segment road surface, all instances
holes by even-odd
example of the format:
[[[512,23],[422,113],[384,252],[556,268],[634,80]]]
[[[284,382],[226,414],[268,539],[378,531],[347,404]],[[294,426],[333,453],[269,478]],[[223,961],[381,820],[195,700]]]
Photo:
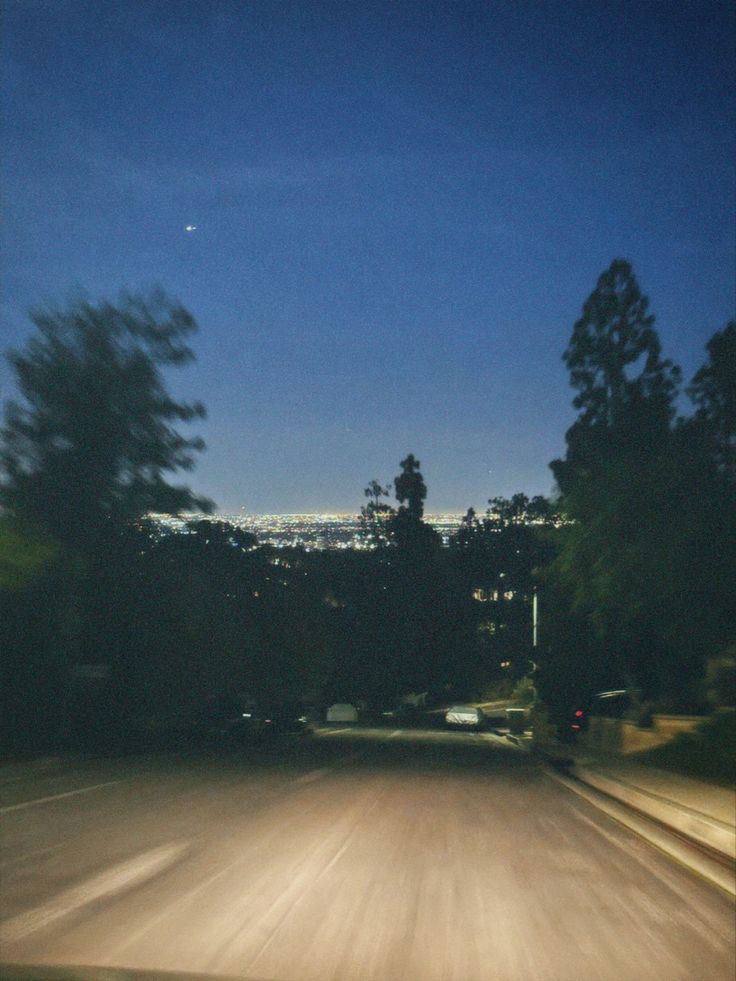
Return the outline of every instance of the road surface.
[[[293,981],[722,981],[734,978],[734,916],[730,900],[557,782],[522,751],[492,734],[338,727],[307,737],[281,737],[259,747],[111,760],[50,761],[0,770],[0,815],[3,825],[0,853],[0,937],[4,962],[153,969]]]

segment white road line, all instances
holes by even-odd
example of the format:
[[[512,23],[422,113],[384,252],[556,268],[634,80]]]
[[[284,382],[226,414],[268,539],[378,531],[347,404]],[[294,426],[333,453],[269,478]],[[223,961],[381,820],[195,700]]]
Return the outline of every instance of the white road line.
[[[11,918],[0,924],[0,942],[5,943],[15,942],[94,901],[122,891],[153,877],[176,860],[188,847],[186,843],[174,842],[137,855],[76,886],[66,890],[47,903]]]
[[[121,780],[114,780],[94,785],[85,787],[62,793],[28,801],[0,808],[0,813],[6,813],[53,801],[72,796],[89,792],[109,786],[121,783]]]
[[[402,730],[396,730],[392,732],[391,732],[388,738],[394,738],[402,734]]]
[[[335,734],[348,732],[352,730],[349,728],[342,728],[338,729],[322,729],[316,731],[321,734]]]
[[[328,767],[310,771],[295,779],[295,783],[300,784],[304,784],[312,782],[326,775],[332,771],[332,768]]]

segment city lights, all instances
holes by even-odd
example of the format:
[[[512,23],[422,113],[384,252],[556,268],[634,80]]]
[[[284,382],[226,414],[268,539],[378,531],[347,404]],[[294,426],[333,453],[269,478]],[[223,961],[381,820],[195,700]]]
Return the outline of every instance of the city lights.
[[[210,520],[220,520],[256,535],[259,544],[282,548],[303,547],[306,551],[356,549],[360,550],[370,548],[360,534],[359,516],[346,513],[263,514],[240,514],[221,514]],[[425,515],[424,520],[440,534],[444,545],[448,544],[450,535],[459,527],[463,516],[452,513],[433,513]],[[183,515],[173,516],[156,514],[149,516],[162,527],[171,531],[186,532],[188,522],[200,520],[201,515]]]

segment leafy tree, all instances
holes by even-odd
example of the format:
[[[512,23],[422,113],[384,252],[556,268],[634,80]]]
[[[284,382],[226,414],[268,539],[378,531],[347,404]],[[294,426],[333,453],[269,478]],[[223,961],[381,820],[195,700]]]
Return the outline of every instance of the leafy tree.
[[[654,326],[654,316],[648,312],[648,299],[642,294],[629,261],[617,258],[599,278],[596,287],[584,304],[581,317],[576,321],[563,359],[570,372],[571,386],[578,392],[572,402],[581,413],[566,434],[567,451],[565,459],[552,461],[551,467],[560,490],[565,511],[576,520],[595,519],[609,480],[626,471],[637,477],[650,471],[650,461],[669,437],[680,371],[668,360],[662,360],[660,342]]]
[[[206,546],[212,546],[213,551],[216,549],[225,550],[229,547],[242,551],[248,551],[257,547],[257,536],[227,521],[202,519],[194,521],[189,521],[186,526],[190,534],[194,536]]]
[[[400,462],[401,472],[394,480],[396,498],[399,503],[408,513],[413,520],[419,521],[423,518],[424,508],[424,501],[427,495],[427,488],[420,470],[420,461],[415,458],[413,454],[409,454],[405,459]]]
[[[530,499],[523,493],[516,493],[510,499],[495,497],[489,500],[490,507],[487,512],[487,519],[491,521],[494,527],[502,528],[512,525],[548,524],[553,523],[558,518],[550,501],[542,495],[537,495]]]
[[[57,547],[48,537],[26,523],[8,515],[0,516],[0,590],[14,590],[21,589],[42,573],[43,569],[52,561],[57,551]]]
[[[565,459],[552,461],[551,466],[561,492],[563,508],[577,521],[598,515],[612,475],[628,470],[626,478],[651,472],[651,462],[669,438],[680,371],[670,361],[662,359],[660,343],[654,327],[654,316],[648,313],[648,300],[641,292],[629,262],[618,259],[600,276],[596,288],[585,302],[582,315],[575,324],[569,345],[562,357],[570,371],[571,386],[578,391],[572,404],[582,411],[566,435],[567,451]]]
[[[160,369],[183,366],[194,358],[186,339],[197,329],[195,321],[185,308],[158,289],[147,296],[123,295],[117,305],[104,301],[96,305],[83,300],[64,310],[47,309],[32,311],[31,318],[37,329],[23,350],[12,350],[7,357],[16,375],[20,398],[6,403],[0,455],[0,502],[10,511],[37,523],[60,542],[80,546],[96,542],[106,527],[133,519],[152,511],[212,510],[212,503],[193,494],[187,487],[168,484],[166,474],[194,467],[194,454],[205,448],[201,438],[185,438],[173,426],[178,422],[188,422],[206,415],[202,403],[178,403],[168,394]]]
[[[364,490],[364,494],[369,502],[361,508],[359,520],[360,535],[369,547],[378,547],[388,544],[387,521],[396,511],[381,498],[389,496],[389,488],[382,485],[374,478]]]
[[[66,611],[60,602],[63,592],[60,571],[51,561],[35,567],[32,576],[23,568],[21,582],[13,575],[0,591],[0,747],[3,751],[20,752],[46,748],[54,743],[64,723],[63,692],[69,684],[62,633],[66,625],[62,620]]]
[[[450,536],[450,546],[456,549],[466,550],[471,547],[480,526],[475,509],[471,506],[465,513],[457,530],[454,534]]]
[[[691,422],[673,426],[674,402],[680,371],[662,357],[654,323],[628,263],[618,259],[600,278],[575,327],[565,355],[580,415],[567,434],[567,458],[551,463],[561,494],[561,506],[571,520],[561,531],[561,548],[551,570],[552,585],[564,596],[560,605],[591,632],[589,644],[580,644],[581,676],[590,659],[590,643],[606,653],[608,666],[615,664],[618,684],[631,684],[642,689],[645,697],[670,698],[672,706],[696,707],[707,647],[713,641],[713,608],[704,595],[714,586],[709,570],[722,566],[707,543],[721,538],[721,515],[732,510],[718,494],[700,431],[725,432],[711,420],[724,418],[718,410],[724,346],[715,345],[715,362],[699,373],[693,396],[700,401],[702,425],[697,433]]]
[[[400,506],[396,509],[381,499],[389,496],[389,486],[384,487],[376,480],[372,480],[364,492],[369,502],[360,509],[360,532],[364,541],[372,547],[392,545],[411,550],[431,550],[440,546],[440,536],[423,521],[424,503],[427,493],[427,488],[420,470],[420,462],[410,453],[400,464],[401,471],[394,481],[395,494]]]
[[[688,515],[678,552],[680,563],[680,582],[688,585],[671,599],[669,618],[679,640],[698,652],[708,664],[703,684],[710,697],[724,704],[726,685],[714,685],[713,679],[720,673],[725,679],[736,663],[736,646],[733,639],[733,570],[736,566],[736,509],[734,505],[736,485],[736,322],[731,321],[723,330],[716,332],[706,345],[707,361],[695,375],[687,391],[696,408],[693,416],[679,421],[674,442],[673,483],[683,504],[681,510],[670,515],[670,521],[682,521],[681,514]]]
[[[507,661],[512,665],[504,673],[522,674],[527,670],[532,644],[531,603],[538,570],[551,561],[555,554],[554,527],[558,519],[550,502],[541,495],[531,499],[520,493],[510,498],[496,497],[491,499],[484,517],[478,518],[473,508],[469,509],[458,530],[450,539],[450,554],[454,563],[456,577],[460,579],[468,596],[475,595],[484,602],[475,602],[471,615],[475,623],[477,642],[484,655],[490,680],[498,674],[499,663]]]
[[[423,521],[424,509],[424,501],[427,495],[427,488],[420,470],[421,463],[411,453],[400,462],[401,472],[394,480],[395,495],[400,507],[390,516],[388,524],[390,536],[394,543],[401,548],[412,550],[431,550],[440,546],[440,537],[432,528]]]
[[[568,444],[573,443],[576,436],[586,429],[612,431],[622,426],[643,425],[642,408],[660,423],[670,421],[673,413],[673,402],[680,376],[679,370],[669,360],[662,360],[660,342],[654,327],[654,316],[648,312],[648,299],[642,294],[629,261],[617,258],[599,278],[595,289],[585,302],[581,316],[574,325],[570,343],[562,358],[569,370],[572,387],[577,390],[573,405],[582,412],[568,435]]]
[[[489,500],[489,506],[483,518],[478,518],[474,509],[470,508],[464,517],[458,530],[450,539],[450,548],[456,553],[465,554],[467,571],[482,585],[481,580],[495,581],[501,575],[508,578],[514,589],[531,590],[533,569],[548,561],[552,553],[548,533],[560,519],[550,501],[540,495],[530,499],[520,492],[511,498],[495,497]]]
[[[709,440],[718,466],[731,482],[736,482],[736,321],[730,321],[722,331],[716,333],[707,344],[708,361],[695,375],[687,391],[696,408],[695,421]]]
[[[384,703],[407,691],[443,690],[448,683],[464,686],[468,678],[477,676],[473,642],[472,598],[464,583],[460,582],[442,549],[440,535],[422,520],[427,490],[417,458],[411,453],[400,463],[401,471],[394,483],[399,508],[394,509],[382,499],[388,496],[388,488],[373,480],[365,492],[369,502],[360,512],[364,538],[390,547],[361,555],[336,588],[342,599],[343,643],[335,664],[330,690],[337,697],[352,691],[356,697]]]

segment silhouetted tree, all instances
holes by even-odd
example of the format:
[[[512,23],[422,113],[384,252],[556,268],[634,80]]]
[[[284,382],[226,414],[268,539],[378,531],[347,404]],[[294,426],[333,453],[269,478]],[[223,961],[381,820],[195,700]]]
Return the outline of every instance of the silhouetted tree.
[[[59,686],[63,678],[59,655],[54,657],[54,638],[52,629],[58,622],[54,615],[54,595],[59,592],[53,588],[58,547],[36,527],[13,516],[0,516],[0,748],[17,750],[42,748],[60,724],[57,712]]]
[[[378,547],[388,544],[387,525],[388,519],[395,513],[393,508],[381,499],[389,496],[389,488],[382,485],[374,478],[364,490],[364,494],[368,501],[361,509],[359,519],[360,535],[369,547]]]
[[[16,590],[21,589],[42,573],[45,567],[52,562],[58,550],[54,543],[37,528],[10,515],[2,515],[0,519],[0,590]]]
[[[648,299],[642,294],[629,261],[617,258],[599,278],[596,287],[584,304],[582,314],[574,326],[570,342],[562,358],[570,372],[571,386],[578,391],[573,403],[582,412],[568,434],[568,450],[575,450],[575,439],[588,431],[610,432],[634,426],[639,437],[644,418],[640,410],[645,408],[645,415],[661,424],[671,420],[680,371],[669,360],[662,360],[660,342],[654,327],[654,316],[648,312]],[[582,438],[583,447],[590,441]]]
[[[399,548],[417,551],[424,551],[438,548],[441,543],[440,537],[434,529],[423,521],[424,509],[424,501],[427,495],[427,488],[420,470],[421,463],[411,453],[400,462],[401,472],[394,480],[395,495],[400,507],[389,517],[388,526],[391,539]]]
[[[420,470],[420,461],[415,458],[413,454],[409,454],[405,459],[400,462],[401,472],[394,480],[395,494],[400,505],[405,508],[411,518],[417,521],[423,519],[424,507],[424,501],[427,495],[427,488]]]
[[[25,615],[5,617],[2,669],[10,674],[16,729],[32,740],[34,727],[51,743],[78,733],[88,740],[111,728],[113,691],[133,700],[132,681],[155,677],[176,697],[177,680],[185,676],[172,666],[187,657],[175,645],[181,635],[160,599],[167,591],[160,577],[146,578],[147,538],[141,531],[142,548],[130,547],[134,522],[150,511],[211,510],[212,503],[166,480],[174,471],[191,469],[203,440],[181,436],[175,426],[204,416],[202,404],[177,402],[168,393],[161,371],[193,360],[187,341],[197,326],[188,311],[159,290],[144,296],[123,295],[118,303],[78,301],[67,308],[36,310],[30,315],[37,329],[23,349],[9,352],[8,359],[17,379],[18,397],[6,404],[0,451],[0,505],[15,522],[52,544],[53,554],[42,575],[26,585],[11,604]],[[74,665],[104,662],[109,684],[83,684]],[[142,598],[153,598],[157,616],[140,616]],[[43,609],[43,624],[28,612],[37,606]],[[166,669],[158,651],[173,650]]]
[[[696,408],[694,423],[699,425],[712,447],[714,457],[719,467],[729,481],[736,482],[736,321],[730,321],[722,331],[716,333],[707,344],[708,361],[695,375],[687,391]]]
[[[478,518],[473,508],[469,509],[456,533],[450,537],[450,553],[457,578],[463,583],[466,596],[475,595],[480,601],[473,604],[470,613],[474,623],[477,645],[483,653],[488,681],[500,676],[497,669],[502,661],[511,661],[511,668],[504,673],[526,673],[532,645],[531,603],[538,570],[551,561],[555,554],[554,529],[558,518],[550,502],[541,495],[531,499],[519,492],[510,498],[496,497],[489,500],[489,506],[483,518]]]
[[[187,530],[206,546],[211,546],[215,549],[224,550],[232,548],[242,551],[249,551],[257,546],[257,536],[225,520],[215,520],[201,519],[187,522]]]
[[[706,345],[707,361],[695,375],[687,391],[696,408],[693,416],[680,420],[675,432],[671,482],[682,505],[669,513],[670,530],[681,525],[680,540],[673,543],[673,553],[679,557],[679,576],[670,578],[686,586],[673,595],[667,612],[678,641],[698,653],[708,663],[707,678],[704,684],[712,696],[719,688],[712,681],[720,673],[733,671],[736,664],[736,646],[733,629],[733,572],[736,562],[736,322],[731,321],[724,329],[715,333]],[[721,685],[721,699],[727,686]]]
[[[561,531],[561,547],[551,571],[555,587],[566,596],[571,616],[591,626],[600,649],[610,652],[618,667],[620,683],[635,684],[648,697],[667,698],[684,708],[697,705],[709,630],[704,628],[703,605],[697,598],[710,577],[702,572],[703,543],[717,528],[700,503],[707,500],[714,505],[710,465],[694,432],[689,446],[682,426],[673,427],[679,370],[662,358],[654,323],[628,263],[618,259],[602,276],[576,324],[565,357],[577,395],[573,404],[582,412],[567,434],[567,457],[551,464],[561,492],[561,506],[571,521]]]
[[[158,289],[147,296],[124,295],[117,305],[104,301],[96,305],[81,300],[65,310],[41,309],[30,314],[37,330],[24,349],[9,352],[8,359],[15,372],[20,398],[6,403],[0,460],[0,500],[6,509],[38,523],[60,542],[78,546],[95,542],[106,527],[155,511],[212,510],[212,503],[193,494],[187,487],[168,484],[166,474],[192,468],[195,454],[205,447],[201,438],[185,438],[173,426],[205,416],[203,404],[177,402],[168,394],[160,368],[182,366],[194,358],[186,339],[197,329],[192,315]]]
[[[336,696],[352,692],[371,701],[384,703],[407,691],[444,690],[448,684],[464,690],[470,678],[477,677],[477,660],[473,642],[472,598],[441,548],[441,536],[422,519],[427,490],[417,459],[411,454],[401,461],[401,471],[394,483],[399,507],[395,509],[384,502],[389,490],[374,480],[365,491],[370,503],[361,510],[364,537],[389,546],[360,556],[335,589],[344,599],[341,619],[344,641],[336,660],[330,691]]]

